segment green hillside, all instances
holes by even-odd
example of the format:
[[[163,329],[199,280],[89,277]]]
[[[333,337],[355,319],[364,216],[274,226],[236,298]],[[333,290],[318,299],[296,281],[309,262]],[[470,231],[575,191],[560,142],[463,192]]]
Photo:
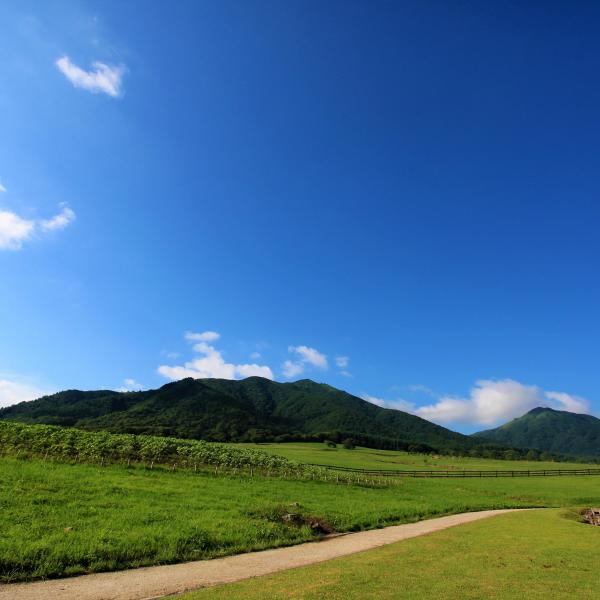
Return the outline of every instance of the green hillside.
[[[331,386],[307,380],[290,383],[280,383],[257,377],[252,377],[239,381],[212,379],[187,379],[167,384],[156,390],[123,393],[106,390],[88,391],[69,390],[0,410],[0,418],[30,423],[41,423],[126,433],[162,435],[218,441],[295,441],[325,439],[340,441],[347,437],[364,446],[425,451],[447,449],[462,451],[494,445],[488,442],[454,432],[407,413],[379,407]]]
[[[600,457],[600,419],[590,415],[580,414],[540,407],[532,410],[521,417],[513,420],[495,429],[478,432],[473,436],[515,446],[534,448],[539,450],[553,453],[587,457]]]

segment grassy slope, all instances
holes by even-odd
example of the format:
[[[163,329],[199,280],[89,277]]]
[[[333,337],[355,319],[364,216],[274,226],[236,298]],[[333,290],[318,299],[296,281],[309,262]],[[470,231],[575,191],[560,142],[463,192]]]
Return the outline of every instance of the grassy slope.
[[[429,470],[433,469],[448,470],[527,470],[550,469],[578,469],[588,467],[598,469],[599,465],[585,465],[580,463],[496,460],[479,458],[442,456],[435,458],[428,455],[363,448],[347,450],[340,445],[336,448],[328,448],[324,443],[291,443],[273,444],[240,444],[246,447],[258,449],[285,457],[297,462],[370,469],[411,470]]]
[[[564,517],[563,511],[546,510],[504,515],[402,542],[379,549],[315,565],[217,588],[209,589],[184,595],[180,600],[227,599],[302,599],[306,600],[392,598],[416,600],[443,599],[456,600],[477,599],[528,600],[567,599],[595,599],[600,597],[600,579],[597,568],[600,557],[600,529]]]
[[[482,509],[521,506],[597,505],[600,500],[600,477],[534,479],[404,480],[391,488],[375,489],[313,481],[292,481],[280,479],[218,477],[190,472],[58,464],[33,460],[0,459],[0,581],[65,575],[211,557],[309,540],[313,534],[306,528],[295,529],[282,524],[273,516],[283,504],[289,510],[327,519],[341,532],[416,520],[440,514]]]

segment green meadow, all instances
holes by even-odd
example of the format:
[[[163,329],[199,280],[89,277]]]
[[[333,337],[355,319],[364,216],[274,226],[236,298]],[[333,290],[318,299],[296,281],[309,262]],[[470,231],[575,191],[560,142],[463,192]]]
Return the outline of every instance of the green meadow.
[[[600,597],[600,578],[597,571],[600,558],[600,528],[578,522],[575,512],[557,509],[506,514],[365,552],[315,565],[215,588],[210,588],[180,596],[181,600],[255,600],[268,598],[272,600],[357,600],[387,598],[407,600],[501,600],[596,599]]]
[[[237,444],[249,448],[258,449],[302,463],[317,464],[344,467],[385,470],[528,470],[551,469],[579,469],[584,467],[599,468],[599,465],[587,465],[580,463],[537,461],[515,460],[504,460],[409,453],[401,451],[390,451],[359,447],[349,450],[339,444],[334,448],[330,448],[324,443],[262,443],[258,444]]]
[[[352,531],[414,521],[444,514],[493,508],[587,506],[599,504],[600,477],[571,477],[496,479],[401,479],[388,487],[376,488],[322,481],[286,479],[245,474],[227,475],[158,468],[72,464],[31,459],[2,458],[0,465],[0,581],[6,582],[70,575],[208,558],[302,542],[315,538],[316,534],[307,526],[292,526],[283,522],[281,516],[288,511],[324,520],[337,531]]]

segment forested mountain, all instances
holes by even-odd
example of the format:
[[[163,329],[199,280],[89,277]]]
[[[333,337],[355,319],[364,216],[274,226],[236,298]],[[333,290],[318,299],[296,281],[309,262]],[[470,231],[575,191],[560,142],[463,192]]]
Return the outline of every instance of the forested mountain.
[[[0,410],[0,418],[30,423],[45,423],[96,430],[163,435],[219,441],[278,441],[312,439],[332,439],[337,442],[349,436],[362,445],[384,448],[467,451],[496,444],[457,433],[405,412],[382,408],[328,385],[302,380],[292,383],[280,383],[257,377],[251,377],[240,381],[213,379],[187,379],[167,384],[156,390],[123,393],[108,390],[92,391],[68,390]]]
[[[495,429],[479,432],[473,435],[481,439],[485,439],[523,448],[534,448],[538,450],[561,454],[589,457],[600,457],[600,419],[590,415],[580,414],[540,407],[532,410],[521,417],[513,420]]]

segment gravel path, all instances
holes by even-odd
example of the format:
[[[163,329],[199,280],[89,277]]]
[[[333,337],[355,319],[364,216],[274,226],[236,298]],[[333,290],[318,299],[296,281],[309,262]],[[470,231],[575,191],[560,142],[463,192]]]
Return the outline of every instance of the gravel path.
[[[419,522],[348,534],[329,538],[322,541],[210,560],[87,575],[70,578],[19,584],[0,584],[0,600],[149,600],[198,588],[228,583],[320,562],[366,550],[486,518],[516,509],[484,511],[458,514]]]

